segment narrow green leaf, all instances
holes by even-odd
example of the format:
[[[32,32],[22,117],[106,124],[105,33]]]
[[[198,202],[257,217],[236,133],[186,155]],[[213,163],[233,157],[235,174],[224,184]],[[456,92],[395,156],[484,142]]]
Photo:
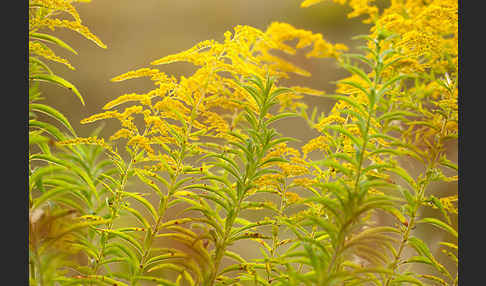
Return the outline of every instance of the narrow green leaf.
[[[62,78],[56,75],[44,74],[36,74],[38,75],[33,75],[29,76],[29,79],[34,80],[50,82],[67,88],[73,91],[80,100],[83,105],[85,105],[83,97],[81,95],[75,86],[69,82]]]
[[[53,74],[52,70],[48,67],[49,66],[37,58],[32,56],[29,57],[29,62],[31,62],[40,66],[41,67],[50,74],[52,75]]]
[[[71,47],[63,41],[58,38],[51,35],[42,33],[38,33],[32,32],[33,33],[29,33],[29,37],[32,38],[49,42],[57,45],[68,50],[77,55],[77,52]]]
[[[29,105],[29,109],[37,111],[46,114],[62,123],[75,137],[77,135],[69,122],[65,116],[57,110],[47,105],[36,103],[32,103],[30,104]]]
[[[144,206],[146,207],[146,208],[151,214],[155,222],[156,220],[157,222],[158,216],[157,212],[150,202],[139,194],[138,193],[126,192],[122,191],[121,194],[132,198],[139,202]]]
[[[439,220],[440,219],[432,218],[424,218],[416,222],[419,223],[428,223],[433,225],[444,230],[445,230],[457,238],[458,236],[458,234],[456,230],[449,225],[444,222]]]

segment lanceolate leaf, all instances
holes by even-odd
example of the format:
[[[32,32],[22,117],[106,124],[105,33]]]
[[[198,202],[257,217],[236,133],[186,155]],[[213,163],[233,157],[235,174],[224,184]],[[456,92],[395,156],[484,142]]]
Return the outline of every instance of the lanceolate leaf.
[[[408,242],[408,244],[414,248],[417,252],[425,257],[431,261],[434,267],[442,273],[446,275],[451,279],[453,278],[443,265],[438,262],[432,254],[429,248],[428,247],[422,240],[415,237],[409,237]]]
[[[37,58],[35,57],[29,57],[29,62],[31,62],[38,65],[44,69],[47,73],[52,75],[53,73],[51,69],[43,62]]]
[[[452,227],[446,223],[439,220],[440,219],[432,218],[424,218],[416,222],[419,223],[428,223],[447,231],[455,237],[457,238],[458,236],[458,234],[456,230]]]
[[[59,121],[60,122],[69,129],[69,130],[73,136],[76,136],[76,133],[67,119],[64,115],[55,109],[47,105],[35,103],[31,103],[29,106],[29,109],[44,113]]]
[[[48,34],[32,32],[33,33],[29,33],[29,37],[32,38],[45,41],[56,44],[59,46],[64,48],[70,51],[75,54],[77,54],[77,52],[71,47],[63,41],[58,38]]]
[[[85,104],[83,98],[75,86],[69,82],[62,78],[56,75],[46,74],[38,74],[34,75],[30,75],[29,78],[31,80],[44,81],[49,82],[65,87],[70,90],[73,91],[80,100],[83,105]]]

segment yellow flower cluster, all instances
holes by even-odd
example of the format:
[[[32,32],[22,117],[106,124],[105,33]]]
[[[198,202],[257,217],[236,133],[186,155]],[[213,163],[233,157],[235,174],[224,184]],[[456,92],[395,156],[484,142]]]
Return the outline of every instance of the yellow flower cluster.
[[[325,127],[326,126],[335,123],[342,124],[346,121],[345,118],[342,117],[338,115],[333,114],[329,114],[331,115],[325,117],[314,126],[315,129],[319,130],[323,130]]]
[[[392,43],[397,48],[402,48],[405,56],[403,61],[398,61],[395,65],[413,65],[415,69],[420,70],[430,68],[439,73],[452,72],[454,77],[457,73],[458,39],[458,2],[453,0],[434,0],[430,1],[402,0],[390,0],[390,5],[380,12],[373,0],[332,0],[333,2],[349,6],[353,9],[347,16],[351,18],[363,15],[369,16],[362,22],[375,24],[371,27],[372,37],[377,36],[381,32],[377,27],[400,36]],[[307,7],[325,1],[323,0],[306,0],[301,3],[301,7]],[[392,57],[391,60],[397,57]]]
[[[56,142],[56,145],[60,146],[84,144],[95,145],[99,146],[112,153],[114,153],[113,148],[105,142],[103,138],[91,137],[82,138],[84,137],[79,137],[73,139],[65,140]]]
[[[83,119],[81,123],[88,123],[103,119],[115,118],[121,122],[122,128],[111,136],[111,140],[128,139],[128,147],[146,149],[153,160],[156,156],[163,161],[161,155],[156,155],[159,150],[156,146],[166,144],[183,144],[187,147],[197,149],[193,143],[202,136],[227,140],[235,140],[228,133],[235,122],[230,123],[226,117],[234,120],[236,115],[246,106],[256,110],[256,101],[233,80],[253,75],[264,77],[270,75],[279,78],[288,78],[290,73],[294,73],[309,76],[308,72],[273,54],[276,49],[292,54],[297,50],[313,45],[308,57],[335,57],[347,48],[341,44],[333,45],[326,42],[320,34],[316,34],[282,23],[272,23],[265,32],[249,26],[236,26],[233,31],[227,31],[222,42],[211,40],[200,42],[187,50],[152,61],[151,65],[159,65],[182,61],[194,64],[198,69],[189,77],[182,76],[178,79],[168,76],[157,69],[149,68],[142,68],[113,77],[111,81],[120,81],[148,76],[157,87],[145,94],[125,94],[109,102],[103,107],[106,111]],[[305,105],[296,101],[304,94],[321,95],[322,92],[304,87],[295,87],[295,91],[300,94],[290,93],[280,94],[278,98],[281,106],[280,111],[296,109]],[[294,159],[291,164],[281,166],[288,175],[304,174],[307,169]],[[136,113],[142,116],[145,124],[143,129],[138,129],[134,122]],[[135,104],[122,112],[114,110],[122,105]],[[286,41],[299,40],[295,47],[289,46]]]
[[[285,177],[294,177],[304,175],[309,173],[308,163],[300,156],[300,152],[294,148],[288,147],[286,143],[281,143],[268,153],[263,160],[264,161],[269,158],[276,157],[282,158],[287,160],[290,162],[277,162],[269,163],[279,167],[282,171],[282,175]]]
[[[285,43],[286,41],[298,39],[296,49],[304,48],[312,45],[313,49],[305,55],[307,58],[314,57],[320,58],[325,57],[338,57],[343,51],[347,51],[349,49],[343,44],[337,44],[333,45],[324,40],[322,34],[315,34],[309,31],[301,29],[297,29],[290,25],[290,24],[278,22],[274,22],[269,27],[266,32],[278,48],[279,49],[290,54],[295,54],[296,50]]]
[[[39,6],[53,10],[63,11],[69,13],[75,20],[77,22],[81,23],[81,19],[77,11],[74,6],[70,3],[72,1],[60,0],[29,0],[29,6]]]
[[[458,210],[456,205],[458,201],[458,195],[456,194],[451,196],[441,198],[439,199],[442,205],[447,212],[455,214],[458,214]]]
[[[124,81],[124,80],[137,78],[144,77],[150,77],[154,81],[167,81],[170,79],[162,72],[161,72],[157,69],[144,68],[140,68],[140,69],[132,71],[130,71],[121,75],[115,77],[110,80],[114,82]]]
[[[307,188],[311,187],[312,185],[316,183],[316,181],[315,179],[307,178],[294,178],[293,180],[293,184],[297,186],[301,186]]]
[[[363,15],[367,15],[370,17],[368,18],[363,20],[364,23],[371,23],[377,17],[379,10],[378,12],[378,7],[377,7],[371,4],[376,1],[374,0],[349,0],[349,6],[354,10],[348,14],[349,19],[350,18],[357,17]],[[344,1],[340,0],[334,1],[335,2],[341,3]]]
[[[175,62],[188,62],[192,63],[197,66],[201,66],[207,64],[208,57],[202,57],[201,54],[207,52],[206,50],[210,50],[215,47],[221,46],[213,40],[207,40],[202,42],[201,42],[189,49],[185,51],[175,54],[164,57],[155,61],[151,62],[152,65],[158,65],[167,64]],[[209,55],[209,53],[206,54]]]
[[[299,99],[303,98],[303,94],[318,96],[325,94],[323,91],[313,89],[306,87],[297,86],[293,86],[289,88],[293,91],[291,92],[286,92],[279,95],[277,97],[280,107],[279,112],[286,110],[296,111],[300,108],[304,108],[307,106]]]
[[[107,47],[98,37],[91,32],[88,28],[77,21],[62,20],[60,19],[44,18],[42,19],[34,18],[29,20],[29,31],[34,32],[41,28],[46,27],[50,28],[52,31],[56,28],[66,28],[70,30],[74,31],[80,34],[87,39],[91,40],[98,46],[106,49]]]
[[[69,68],[73,70],[75,69],[67,60],[56,55],[55,54],[51,49],[44,45],[36,41],[29,41],[29,53],[36,55],[41,56],[49,60],[50,60],[64,64]]]
[[[302,2],[300,6],[304,8],[309,7],[313,5],[317,4],[325,0],[306,0]]]
[[[139,102],[143,105],[151,106],[151,98],[149,95],[145,94],[141,94],[131,93],[132,94],[127,94],[123,95],[112,101],[111,101],[103,106],[104,111],[105,110],[113,108],[121,104],[128,102],[135,101]]]
[[[228,137],[227,136],[227,132],[230,128],[228,123],[222,116],[217,113],[209,111],[205,111],[202,115],[206,118],[204,122],[208,127],[208,131],[212,130],[213,128],[215,132],[216,130],[215,137],[219,137],[230,138]]]
[[[302,151],[305,159],[309,153],[315,150],[323,151],[326,153],[330,152],[330,147],[328,144],[328,139],[325,134],[324,134],[312,139],[302,147]]]
[[[136,136],[131,137],[127,144],[129,146],[136,146],[147,151],[148,153],[153,154],[154,152],[154,151],[150,145],[149,139],[145,137],[140,135],[136,135]]]
[[[357,17],[363,15],[369,15],[369,18],[362,20],[366,23],[369,23],[377,16],[378,12],[378,7],[371,5],[376,0],[331,0],[334,2],[343,5],[347,3],[353,10],[348,15],[349,18]],[[320,3],[326,0],[306,0],[301,3],[301,7],[305,8]]]
[[[286,192],[285,194],[285,198],[287,202],[287,204],[292,204],[298,202],[303,199],[296,193],[292,192]]]
[[[425,2],[408,0],[410,1],[392,1],[392,5],[386,9],[384,11],[377,23],[389,32],[396,33],[401,37],[395,41],[396,47],[402,47],[402,53],[409,58],[418,60],[422,68],[430,68],[438,73],[450,72],[456,74],[457,67],[458,45],[458,5],[457,1],[445,0],[438,0]]]
[[[53,30],[56,27],[62,27],[70,29],[79,33],[88,39],[92,40],[101,47],[106,48],[104,44],[81,23],[81,19],[76,9],[72,4],[73,1],[61,0],[29,0],[29,34],[30,38],[29,43],[29,53],[33,56],[39,56],[49,60],[61,63],[74,71],[74,67],[65,59],[56,55],[51,49],[39,41],[39,37],[47,36],[38,33],[38,30],[47,27]],[[59,12],[63,12],[67,13],[74,18],[74,21],[57,19],[51,17],[59,14]],[[76,53],[75,51],[68,47],[72,52]]]

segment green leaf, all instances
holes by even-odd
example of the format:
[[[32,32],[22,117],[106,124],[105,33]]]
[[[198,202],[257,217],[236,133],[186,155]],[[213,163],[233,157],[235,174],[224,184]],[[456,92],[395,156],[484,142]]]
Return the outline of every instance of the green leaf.
[[[409,258],[403,263],[420,263],[427,264],[433,266],[434,266],[433,262],[428,258],[423,256],[414,256]]]
[[[404,117],[411,116],[418,116],[418,115],[412,112],[406,111],[391,111],[385,113],[378,118],[379,121],[400,119]]]
[[[435,218],[425,218],[418,221],[416,222],[419,223],[428,223],[447,231],[455,237],[457,238],[458,236],[458,234],[456,230],[449,225]]]
[[[349,85],[358,89],[362,91],[365,95],[369,95],[369,92],[361,85],[355,82],[342,80],[338,82],[340,84]]]
[[[77,52],[71,47],[63,41],[58,38],[51,35],[42,33],[38,33],[32,32],[33,33],[29,33],[29,37],[32,38],[49,42],[57,45],[68,50],[77,55]]]
[[[410,78],[412,76],[408,75],[398,75],[391,79],[386,82],[380,89],[377,94],[379,96],[381,96],[385,91],[388,86],[402,79],[406,78]]]
[[[141,254],[143,253],[143,249],[141,245],[134,237],[127,233],[124,233],[116,230],[106,229],[101,230],[107,232],[110,234],[112,234],[118,237],[123,239],[128,242]]]
[[[404,179],[413,189],[413,190],[417,190],[418,189],[414,179],[410,176],[406,170],[398,166],[395,167],[386,169],[389,171],[390,171]]]
[[[441,157],[439,161],[439,165],[440,164],[444,166],[448,167],[456,171],[458,171],[458,165],[447,159],[445,155],[441,156]]]
[[[41,135],[40,133],[43,131],[32,131],[30,132],[29,133],[29,145],[33,145],[43,143],[47,143],[49,140],[49,138]]]
[[[156,192],[160,197],[164,196],[162,192],[158,186],[151,180],[147,178],[143,172],[141,172],[141,169],[134,169],[134,172],[137,177],[143,182]]]
[[[447,283],[442,279],[438,277],[432,275],[422,274],[424,275],[419,275],[419,277],[420,277],[434,281],[440,283],[441,285],[448,286],[449,284]]]
[[[147,260],[145,264],[147,266],[145,267],[152,265],[150,264],[155,264],[159,262],[164,261],[175,258],[183,258],[189,256],[187,255],[174,249],[168,249],[168,253],[167,253],[160,255],[155,256]]]
[[[69,82],[62,78],[56,75],[44,74],[36,74],[38,75],[33,75],[29,76],[29,79],[32,80],[44,81],[56,84],[67,88],[75,93],[80,100],[83,105],[85,105],[83,97],[81,95],[75,86]]]
[[[31,160],[38,160],[45,161],[50,163],[57,164],[63,166],[77,174],[84,182],[86,182],[91,189],[97,198],[98,194],[96,188],[93,183],[90,176],[82,169],[66,161],[47,154],[35,154],[31,156],[30,157]]]
[[[66,139],[65,135],[61,132],[58,128],[51,124],[35,120],[29,120],[29,128],[37,128],[46,132],[56,138],[56,139],[61,141]]]
[[[281,119],[291,117],[299,117],[299,114],[291,112],[286,112],[288,113],[280,113],[271,117],[270,119],[266,120],[265,124],[268,126],[270,124]]]
[[[134,215],[142,224],[146,229],[150,228],[150,225],[143,215],[142,215],[136,210],[127,206],[122,205],[121,207],[125,210]]]
[[[35,57],[30,56],[32,57],[29,57],[29,61],[34,63],[35,64],[39,65],[41,67],[50,74],[52,75],[53,73],[51,69],[46,65],[48,64],[46,64],[37,58]]]
[[[238,254],[234,252],[227,250],[225,251],[225,255],[232,258],[237,261],[241,263],[246,263],[246,260],[243,258]]]
[[[421,281],[414,277],[407,275],[401,275],[391,281],[394,282],[398,283],[402,282],[406,282],[414,284],[419,286],[423,286],[424,285]],[[396,285],[400,285],[402,284],[398,284]]]
[[[412,246],[419,254],[427,258],[432,262],[434,267],[440,272],[447,276],[452,280],[453,278],[443,265],[438,262],[435,258],[426,244],[420,239],[412,236],[413,237],[409,237],[408,241],[408,245]]]
[[[372,83],[368,76],[365,73],[365,72],[358,68],[354,66],[347,64],[343,63],[342,66],[351,73],[357,75],[367,82],[367,83],[371,85]]]
[[[75,137],[77,135],[69,122],[65,116],[57,110],[47,105],[35,103],[31,103],[30,105],[29,103],[29,109],[37,111],[46,114],[62,123]]]
[[[139,202],[144,206],[145,206],[148,211],[149,209],[149,211],[153,217],[154,221],[157,221],[158,217],[157,211],[155,209],[150,202],[139,194],[138,193],[126,192],[122,191],[121,194],[123,194],[125,196],[131,197]]]
[[[95,279],[99,281],[103,282],[109,285],[126,286],[128,286],[128,284],[122,282],[108,277],[103,275],[89,275],[85,277],[89,279]]]
[[[82,195],[75,190],[73,189],[67,189],[63,187],[56,187],[58,188],[53,188],[44,192],[42,195],[34,199],[33,206],[32,204],[31,208],[34,209],[39,206],[44,202],[50,199],[52,200],[54,198],[60,195],[73,194],[84,202],[85,202],[87,206],[92,207],[92,203],[88,200]]]

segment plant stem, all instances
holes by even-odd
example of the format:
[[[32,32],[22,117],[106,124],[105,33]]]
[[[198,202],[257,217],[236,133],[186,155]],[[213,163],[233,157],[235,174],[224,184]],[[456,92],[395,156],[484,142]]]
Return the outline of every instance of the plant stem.
[[[401,259],[401,255],[410,235],[411,231],[415,228],[415,222],[417,215],[418,209],[422,201],[425,194],[425,191],[429,183],[429,179],[427,177],[426,180],[421,186],[418,192],[415,206],[414,207],[410,216],[410,220],[408,224],[402,239],[399,246],[398,250],[394,258],[394,260],[391,264],[391,269],[394,273],[399,265],[399,260]],[[440,151],[437,151],[433,159],[426,168],[426,175],[428,170],[434,168],[439,158]],[[447,118],[444,118],[442,126],[436,144],[440,145],[441,138],[445,129],[445,123],[447,122]],[[385,286],[388,286],[392,279],[392,277],[388,277],[387,281],[385,282]]]

